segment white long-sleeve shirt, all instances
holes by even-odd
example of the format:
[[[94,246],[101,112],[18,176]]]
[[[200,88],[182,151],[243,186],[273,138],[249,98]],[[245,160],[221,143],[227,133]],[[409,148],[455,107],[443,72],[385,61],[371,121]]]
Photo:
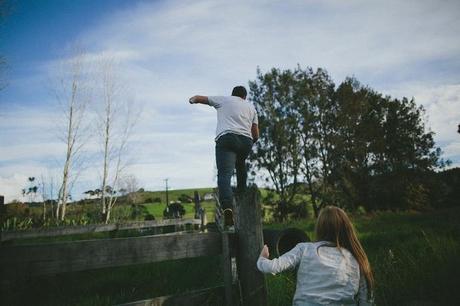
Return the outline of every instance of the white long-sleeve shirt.
[[[343,248],[339,249],[324,241],[313,243],[299,243],[290,251],[275,259],[270,260],[260,256],[256,265],[261,272],[276,274],[285,270],[298,267],[296,292],[293,301],[294,306],[338,305],[371,305],[372,303],[367,300],[367,286],[364,277],[360,277],[360,273],[359,264],[351,253],[347,250]]]

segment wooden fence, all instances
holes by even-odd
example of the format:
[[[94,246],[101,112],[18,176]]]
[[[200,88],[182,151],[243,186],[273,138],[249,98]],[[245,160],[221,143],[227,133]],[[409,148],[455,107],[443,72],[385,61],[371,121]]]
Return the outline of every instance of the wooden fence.
[[[206,224],[206,216],[203,212],[200,219],[173,219],[157,220],[123,223],[86,225],[82,226],[64,226],[51,228],[20,230],[9,230],[0,232],[0,241],[7,241],[32,238],[45,237],[53,237],[67,235],[73,235],[94,233],[103,232],[115,232],[125,230],[138,230],[152,228],[157,228],[169,226],[174,226],[178,228],[188,225],[195,225],[200,226],[202,230]]]
[[[40,275],[53,274],[122,266],[204,256],[221,256],[224,279],[224,285],[174,296],[158,297],[146,300],[129,303],[125,305],[202,305],[209,294],[224,294],[226,306],[237,305],[266,305],[266,293],[264,277],[256,268],[256,261],[263,243],[258,190],[254,188],[237,198],[238,213],[237,224],[237,233],[200,232],[186,233],[176,233],[137,237],[62,242],[30,245],[12,245],[4,244],[0,246],[0,270],[1,286],[7,286],[11,282]],[[139,228],[161,224],[170,226],[169,221],[162,223],[152,221],[142,225],[118,225],[115,229],[109,226],[103,227],[107,230]],[[75,229],[72,231],[64,231],[64,234],[89,232]],[[232,269],[232,257],[236,258],[237,269]],[[102,230],[104,228],[93,227],[93,232]],[[10,233],[5,240],[12,239],[14,235]],[[42,237],[50,234],[41,233]],[[31,237],[32,233],[23,236]],[[57,234],[59,229],[52,233]]]

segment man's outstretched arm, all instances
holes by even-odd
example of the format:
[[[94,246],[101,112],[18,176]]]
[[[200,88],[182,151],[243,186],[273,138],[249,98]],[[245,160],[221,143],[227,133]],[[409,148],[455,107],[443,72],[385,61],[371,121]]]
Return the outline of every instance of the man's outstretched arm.
[[[209,101],[207,96],[205,96],[195,95],[189,99],[189,103],[192,104],[204,104],[209,105]]]

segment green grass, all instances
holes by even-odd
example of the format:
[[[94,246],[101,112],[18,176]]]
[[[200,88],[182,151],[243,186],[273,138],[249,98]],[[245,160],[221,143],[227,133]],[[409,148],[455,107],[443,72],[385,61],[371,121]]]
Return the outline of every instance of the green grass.
[[[42,277],[31,280],[16,283],[8,292],[2,292],[2,305],[45,305],[49,306],[76,305],[88,305],[100,306],[131,302],[157,296],[161,296],[181,293],[197,289],[211,287],[223,283],[220,265],[220,259],[216,257],[205,257],[132,266],[62,274],[52,277]]]
[[[429,301],[436,305],[455,305],[460,298],[460,293],[458,289],[460,285],[460,209],[455,209],[421,214],[417,213],[380,213],[373,216],[352,216],[353,221],[359,233],[360,239],[367,253],[373,269],[376,281],[375,297],[377,305],[404,305],[416,301]],[[270,305],[289,305],[292,301],[292,297],[295,290],[295,274],[291,272],[286,272],[276,276],[268,275],[267,280]],[[301,222],[297,221],[284,224],[266,224],[270,228],[298,227],[306,231],[310,237],[314,239],[314,221]]]
[[[371,215],[351,215],[374,271],[376,284],[375,298],[378,305],[404,305],[414,301],[429,301],[436,305],[455,305],[460,298],[460,208],[422,213],[396,213],[388,212]],[[212,258],[198,258],[126,267],[65,274],[31,280],[14,285],[13,289],[2,293],[6,305],[23,305],[27,304],[42,305],[109,305],[177,293],[189,290],[214,286],[222,283],[221,267],[217,256]],[[295,271],[288,271],[277,276],[267,275],[269,306],[280,306],[291,305],[296,283]],[[266,223],[265,228],[283,229],[289,227],[296,227],[305,231],[313,239],[314,225],[313,219],[282,223]],[[146,204],[146,210],[156,216],[164,210],[164,204]],[[193,204],[185,204],[186,217],[193,215]],[[214,203],[203,203],[208,214],[213,214]]]

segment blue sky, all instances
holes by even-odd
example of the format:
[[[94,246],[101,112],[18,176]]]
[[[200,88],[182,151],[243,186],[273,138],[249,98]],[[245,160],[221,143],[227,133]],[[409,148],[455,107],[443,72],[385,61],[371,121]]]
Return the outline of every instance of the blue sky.
[[[9,67],[7,73],[8,86],[0,92],[0,194],[5,194],[7,202],[18,197],[29,176],[59,177],[65,146],[57,138],[59,115],[55,100],[50,92],[50,80],[57,74],[56,63],[70,56],[69,50],[76,44],[85,49],[90,57],[109,56],[119,62],[119,74],[128,88],[131,99],[142,109],[132,140],[127,173],[137,176],[140,185],[148,189],[161,189],[167,176],[173,189],[215,186],[215,175],[213,139],[216,121],[214,109],[203,106],[189,106],[186,100],[193,94],[226,95],[235,84],[244,84],[255,78],[257,66],[264,72],[273,67],[295,69],[296,65],[326,68],[337,84],[347,76],[354,76],[364,84],[393,97],[414,97],[417,103],[427,108],[426,124],[436,133],[435,140],[455,166],[460,166],[460,138],[456,131],[460,116],[460,7],[459,1],[332,1],[295,1],[217,1],[213,0],[127,1],[116,0],[104,1],[57,1],[14,1],[12,11],[0,31],[0,54],[6,57]],[[97,161],[101,151],[96,143],[89,142],[86,149],[90,159],[73,190],[74,197],[80,197],[82,191],[96,187],[100,178],[100,167]]]

